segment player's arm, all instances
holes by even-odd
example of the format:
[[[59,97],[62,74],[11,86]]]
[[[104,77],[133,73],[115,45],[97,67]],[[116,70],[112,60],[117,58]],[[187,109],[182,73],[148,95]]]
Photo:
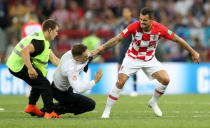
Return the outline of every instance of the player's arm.
[[[105,50],[114,46],[119,43],[121,43],[124,38],[121,34],[118,34],[118,35],[114,37],[109,40],[104,44],[100,46],[95,50],[93,50],[95,51],[91,53],[93,57],[94,56],[98,54],[99,53],[100,53]]]
[[[119,43],[123,41],[122,40],[125,38],[120,34],[118,34],[118,35],[114,37],[108,41],[104,44],[99,47],[98,49],[101,51],[103,51],[114,46]]]
[[[72,72],[67,73],[68,75],[68,79],[70,84],[74,90],[78,93],[82,93],[90,89],[95,86],[97,82],[101,79],[102,75],[102,69],[99,69],[97,73],[95,72],[94,76],[95,76],[94,80],[90,81],[91,82],[82,83],[79,79],[79,75],[77,74],[72,74]]]
[[[200,62],[199,57],[199,53],[194,50],[187,42],[177,35],[175,33],[174,36],[172,40],[177,43],[181,45],[183,47],[188,51],[191,53],[194,64],[195,62],[199,63]]]
[[[116,45],[122,42],[123,39],[128,37],[128,36],[136,31],[136,28],[140,27],[139,26],[139,22],[135,22],[131,24],[121,32],[121,33],[107,41],[106,43],[97,48],[95,53],[97,53],[94,55],[98,55],[97,54],[102,52],[103,51]]]
[[[60,59],[50,50],[50,61],[53,62],[51,63],[57,67],[59,63]]]
[[[23,61],[26,66],[28,70],[29,77],[32,79],[36,78],[38,75],[38,74],[34,68],[33,67],[31,63],[30,57],[30,53],[31,53],[35,52],[35,48],[34,48],[33,44],[30,43],[30,44],[25,47],[21,50],[21,56],[23,60]]]

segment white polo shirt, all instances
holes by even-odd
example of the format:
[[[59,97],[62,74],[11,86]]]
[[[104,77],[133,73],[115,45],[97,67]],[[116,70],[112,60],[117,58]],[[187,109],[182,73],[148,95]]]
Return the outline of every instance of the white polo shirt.
[[[58,66],[57,67],[54,73],[53,77],[54,83],[57,89],[61,90],[62,91],[67,91],[70,86],[78,93],[82,93],[90,89],[94,86],[95,86],[95,81],[93,80],[89,82],[85,83],[81,83],[79,77],[79,75],[80,73],[87,64],[89,60],[84,63],[79,62],[74,59],[72,55],[71,50],[67,52],[62,56]]]

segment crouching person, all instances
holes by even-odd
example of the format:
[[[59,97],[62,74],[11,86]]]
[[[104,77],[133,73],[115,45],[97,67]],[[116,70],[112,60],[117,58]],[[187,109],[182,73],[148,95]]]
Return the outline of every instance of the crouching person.
[[[59,114],[72,113],[76,115],[79,114],[86,112],[91,111],[95,108],[95,101],[92,99],[80,94],[90,89],[95,86],[96,83],[101,79],[102,75],[102,69],[99,69],[97,73],[95,73],[95,77],[94,80],[84,83],[80,82],[79,78],[79,74],[82,70],[86,70],[87,71],[88,62],[90,61],[90,55],[91,53],[87,51],[87,47],[85,45],[81,44],[74,44],[71,50],[65,53],[62,57],[59,64],[54,73],[52,85],[53,97],[59,102],[54,104],[55,106],[55,112]],[[76,93],[72,92],[74,90]]]

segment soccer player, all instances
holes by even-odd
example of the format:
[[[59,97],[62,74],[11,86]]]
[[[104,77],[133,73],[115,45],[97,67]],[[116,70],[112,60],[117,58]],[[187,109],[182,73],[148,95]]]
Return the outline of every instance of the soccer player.
[[[132,18],[132,13],[130,9],[131,8],[123,8],[122,14],[123,18],[121,22],[120,23],[120,31],[124,30],[128,25],[132,23],[138,21],[134,18]],[[130,35],[122,41],[123,42],[119,44],[119,52],[120,50],[119,58],[119,62],[118,60],[119,66],[119,70],[122,64],[122,62],[125,56],[126,52],[127,51],[129,46],[132,41],[132,35]],[[136,79],[136,74],[133,75],[134,80],[133,89],[134,91],[129,95],[132,96],[137,96],[137,92]]]
[[[102,75],[102,71],[100,68],[97,73],[97,75],[95,72],[95,76],[94,80],[84,83],[80,82],[79,75],[80,73],[84,68],[86,72],[87,70],[87,65],[89,61],[89,53],[86,46],[83,44],[78,43],[73,45],[72,49],[64,54],[61,59],[59,64],[54,73],[52,87],[53,92],[53,96],[58,102],[59,103],[55,103],[55,112],[59,114],[72,113],[76,115],[89,111],[92,111],[95,107],[95,101],[85,96],[80,94],[90,89],[95,86],[96,83],[101,79]],[[74,90],[76,93],[72,92]]]
[[[44,116],[44,118],[62,118],[53,111],[54,110],[54,106],[53,101],[52,92],[49,80],[46,77],[47,73],[47,69],[46,69],[49,59],[56,67],[58,64],[60,59],[56,57],[52,51],[49,49],[50,45],[49,41],[54,40],[54,39],[57,35],[58,27],[58,23],[53,20],[49,19],[44,21],[42,27],[42,31],[35,33],[24,38],[16,45],[13,51],[9,57],[6,64],[8,67],[11,74],[23,80],[29,85],[32,87],[29,98],[29,103],[26,107],[24,111],[32,115],[40,116]],[[36,104],[40,96],[40,94],[44,103],[45,113],[41,112],[37,105]]]
[[[161,38],[172,40],[179,44],[191,53],[193,61],[199,63],[199,54],[188,45],[187,42],[161,24],[156,22],[153,20],[154,12],[149,8],[142,8],[140,14],[139,21],[135,22],[130,25],[125,29],[120,34],[113,38],[108,41],[103,45],[100,46],[93,55],[99,53],[104,50],[108,48],[112,47],[120,42],[125,38],[132,34],[133,40],[127,52],[122,64],[121,68],[119,72],[118,79],[115,86],[111,90],[108,96],[107,103],[105,109],[103,113],[102,118],[109,118],[111,109],[112,107],[118,99],[123,86],[127,79],[134,74],[141,68],[147,76],[152,79],[156,79],[159,83],[156,88],[152,97],[148,102],[148,106],[152,108],[154,112],[158,117],[162,116],[162,112],[158,106],[157,102],[160,96],[163,95],[168,85],[170,80],[168,74],[164,69],[160,63],[155,57],[155,50],[157,46],[157,41]]]

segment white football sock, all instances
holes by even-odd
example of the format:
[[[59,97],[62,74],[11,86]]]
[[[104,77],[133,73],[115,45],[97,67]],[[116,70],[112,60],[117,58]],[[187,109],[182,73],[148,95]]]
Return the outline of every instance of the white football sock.
[[[163,95],[167,87],[167,86],[162,84],[158,84],[156,87],[156,88],[153,94],[152,99],[154,102],[158,102],[157,101],[161,95]]]
[[[110,92],[108,96],[106,106],[102,116],[102,118],[109,118],[109,116],[112,106],[115,104],[119,97],[120,93],[122,89],[117,88],[116,85],[115,85]]]
[[[162,115],[162,112],[158,106],[157,102],[161,95],[164,94],[165,91],[167,87],[166,85],[158,84],[156,87],[156,88],[152,97],[148,103],[148,106],[153,109],[154,113],[159,117],[163,116]]]

